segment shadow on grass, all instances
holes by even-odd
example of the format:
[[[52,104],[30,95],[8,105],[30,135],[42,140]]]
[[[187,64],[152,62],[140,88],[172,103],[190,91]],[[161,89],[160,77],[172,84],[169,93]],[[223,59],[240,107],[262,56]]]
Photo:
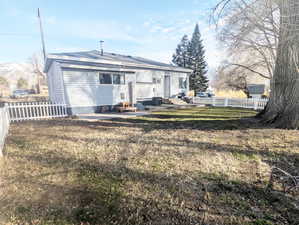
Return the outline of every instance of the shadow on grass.
[[[108,120],[91,121],[69,120],[42,121],[24,122],[24,124],[28,123],[38,127],[43,127],[54,126],[58,125],[68,127],[68,126],[80,128],[81,127],[93,129],[109,130],[111,128],[140,128],[147,132],[154,130],[181,129],[212,130],[234,130],[257,129],[267,129],[267,127],[261,125],[255,120],[251,118],[233,119],[228,119],[224,120],[218,119],[209,120],[209,119],[202,120],[194,119],[190,119],[188,116],[184,117],[182,115],[183,121],[177,121],[169,119],[163,120],[150,120],[159,117],[157,116],[150,117],[129,118],[125,119],[119,118]]]
[[[39,191],[36,196],[25,201],[21,198],[27,197],[20,194],[5,196],[0,199],[0,211],[9,218],[14,218],[17,224],[145,224],[197,224],[201,222],[205,224],[256,224],[247,222],[263,221],[267,224],[295,224],[299,219],[299,210],[293,205],[294,199],[285,195],[267,191],[263,185],[252,185],[244,182],[229,180],[226,176],[193,171],[195,172],[187,174],[175,174],[169,175],[142,170],[137,170],[126,166],[120,161],[112,164],[108,163],[100,163],[95,160],[80,160],[70,157],[65,158],[58,154],[50,158],[46,155],[17,155],[9,154],[8,157],[12,159],[16,157],[20,160],[26,161],[38,168],[49,168],[54,173],[41,173],[37,176],[26,176],[19,174],[8,182],[1,185],[23,187],[29,186]],[[76,184],[67,186],[47,181],[47,176],[66,175],[71,172],[75,174],[75,180]],[[126,186],[127,182],[142,186],[144,192],[140,193],[136,192],[131,195]],[[62,162],[67,170],[57,171],[57,164]],[[253,210],[253,206],[259,210]],[[64,199],[59,199],[62,195]]]
[[[136,126],[141,127],[144,131],[149,132],[153,130],[157,130],[161,129],[165,130],[170,129],[185,129],[208,130],[241,130],[250,128],[255,129],[268,128],[259,124],[257,119],[254,118],[255,111],[233,108],[194,108],[196,109],[182,110],[171,110],[167,111],[155,112],[149,115],[142,117],[122,119],[123,118],[116,118],[111,120],[112,123],[116,123],[115,126],[126,126],[131,125],[132,127]]]
[[[233,108],[194,108],[196,109],[184,110],[174,110],[158,112],[155,112],[150,115],[141,117],[122,119],[124,118],[116,118],[109,120],[90,121],[78,120],[59,120],[27,122],[30,123],[34,123],[35,126],[43,127],[60,125],[61,126],[67,126],[88,127],[92,129],[127,128],[140,128],[147,132],[161,129],[165,130],[170,129],[186,129],[209,130],[242,130],[250,128],[253,129],[267,129],[267,127],[258,123],[258,119],[254,119],[255,111]]]
[[[66,136],[51,134],[43,135],[46,139],[55,141],[59,140],[63,141],[74,142],[80,141],[86,143],[97,143],[103,145],[113,145],[122,146],[130,144],[134,144],[144,146],[143,150],[143,154],[147,153],[146,146],[156,144],[165,149],[169,149],[169,153],[182,160],[186,160],[204,152],[215,153],[223,152],[224,153],[232,153],[237,159],[252,160],[256,160],[258,156],[265,162],[272,166],[275,166],[288,171],[293,174],[299,174],[299,153],[295,153],[287,151],[270,151],[267,146],[262,146],[257,149],[249,145],[236,145],[228,144],[226,145],[208,142],[193,141],[177,139],[174,138],[170,139],[157,136],[155,140],[138,137],[135,136],[123,138],[113,138],[109,139],[100,137],[82,137],[78,138],[74,136]],[[18,141],[14,141],[14,144],[19,146],[21,148],[26,148],[27,146],[23,144],[27,141],[19,139]],[[180,150],[182,146],[185,149]],[[290,165],[294,165],[291,169]]]
[[[141,166],[130,164],[130,158],[143,158],[147,151],[146,146],[160,143],[160,147],[166,148],[171,147],[172,154],[181,161],[190,159],[201,151],[218,152],[227,152],[236,155],[244,155],[249,158],[258,153],[263,159],[272,161],[273,154],[266,149],[256,150],[247,145],[245,150],[236,145],[224,145],[193,141],[182,142],[178,139],[169,140],[163,136],[158,136],[155,140],[139,139],[135,136],[112,138],[108,140],[100,136],[94,138],[84,137],[77,138],[74,134],[84,127],[84,132],[91,131],[87,129],[106,131],[111,129],[116,133],[119,129],[134,128],[147,132],[156,129],[165,129],[167,134],[168,129],[229,130],[243,130],[249,128],[261,128],[254,124],[244,120],[236,119],[218,120],[213,117],[208,120],[196,120],[200,115],[195,118],[189,115],[180,117],[158,118],[155,113],[153,117],[107,121],[99,121],[93,122],[74,120],[60,120],[29,122],[35,129],[32,139],[37,138],[41,135],[50,143],[75,143],[79,141],[104,145],[128,146],[128,144],[135,144],[143,146],[136,154],[128,157],[125,152],[127,148],[118,148],[119,154],[124,156],[106,162],[93,158],[76,157],[67,151],[62,154],[56,144],[52,146],[55,150],[42,151],[21,132],[14,137],[9,137],[8,144],[17,146],[17,150],[7,153],[6,157],[17,165],[26,164],[22,169],[35,169],[29,172],[20,170],[11,177],[5,177],[5,181],[0,184],[1,189],[7,188],[13,191],[0,197],[0,221],[2,216],[14,224],[74,224],[78,225],[105,224],[176,224],[180,225],[191,224],[295,224],[299,219],[299,211],[295,201],[292,197],[265,189],[266,184],[261,182],[253,184],[229,179],[226,175],[198,172],[195,167],[193,171],[179,171],[168,173],[164,173]],[[298,154],[290,154],[279,152],[276,156],[290,161],[298,158]],[[60,177],[62,182],[53,182],[52,177]],[[52,134],[47,132],[49,126],[53,129]],[[70,136],[65,135],[63,131],[72,132]],[[184,152],[179,151],[184,146]],[[137,135],[144,135],[143,131]],[[63,179],[68,180],[66,184]]]

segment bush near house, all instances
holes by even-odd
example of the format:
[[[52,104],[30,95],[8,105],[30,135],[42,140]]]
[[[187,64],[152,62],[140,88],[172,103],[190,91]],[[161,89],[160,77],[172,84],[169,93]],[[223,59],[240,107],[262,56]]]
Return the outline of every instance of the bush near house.
[[[195,108],[183,110],[172,110],[165,112],[156,112],[149,116],[133,119],[91,122],[75,120],[59,120],[27,122],[12,125],[5,149],[6,156],[0,163],[0,224],[150,224],[253,224],[296,224],[299,220],[298,200],[293,196],[282,193],[279,185],[275,185],[272,190],[267,188],[271,166],[293,165],[290,171],[295,172],[299,164],[298,131],[273,129],[259,126],[255,121],[243,118],[255,115],[255,111],[230,108]]]

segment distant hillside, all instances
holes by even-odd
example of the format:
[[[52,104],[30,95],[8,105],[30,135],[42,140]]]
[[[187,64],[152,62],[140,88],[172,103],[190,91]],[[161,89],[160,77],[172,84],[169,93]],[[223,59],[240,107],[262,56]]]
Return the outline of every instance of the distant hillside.
[[[3,77],[8,81],[9,85],[11,91],[17,88],[17,81],[21,78],[27,80],[28,84],[28,88],[30,89],[36,85],[36,74],[32,71],[34,71],[33,67],[31,63],[27,63],[23,62],[25,63],[4,63],[0,64],[0,77]]]

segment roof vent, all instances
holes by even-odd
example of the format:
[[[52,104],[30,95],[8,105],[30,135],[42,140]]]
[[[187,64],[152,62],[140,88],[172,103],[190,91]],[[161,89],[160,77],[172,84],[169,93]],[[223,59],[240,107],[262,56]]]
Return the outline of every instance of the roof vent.
[[[103,51],[103,45],[104,41],[102,40],[100,40],[100,53],[102,57],[104,52]]]

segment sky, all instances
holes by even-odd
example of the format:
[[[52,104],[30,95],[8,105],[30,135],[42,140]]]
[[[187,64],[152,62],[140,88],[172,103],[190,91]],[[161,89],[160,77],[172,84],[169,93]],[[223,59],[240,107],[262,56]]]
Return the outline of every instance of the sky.
[[[39,27],[37,16],[37,8],[40,8],[42,21],[45,35],[46,49],[48,53],[63,52],[85,51],[99,49],[99,41],[104,39],[104,51],[128,55],[138,56],[169,63],[177,45],[184,34],[191,36],[196,23],[198,23],[200,28],[206,51],[206,57],[210,68],[215,68],[221,59],[222,55],[218,47],[213,26],[209,24],[209,15],[217,0],[92,0],[0,0],[0,63],[9,62],[25,62],[33,53],[41,51],[41,45]]]

